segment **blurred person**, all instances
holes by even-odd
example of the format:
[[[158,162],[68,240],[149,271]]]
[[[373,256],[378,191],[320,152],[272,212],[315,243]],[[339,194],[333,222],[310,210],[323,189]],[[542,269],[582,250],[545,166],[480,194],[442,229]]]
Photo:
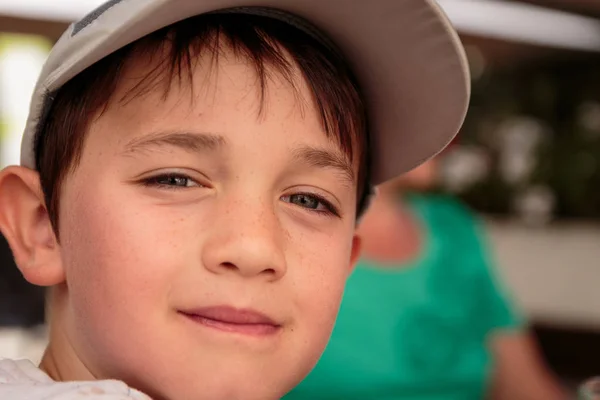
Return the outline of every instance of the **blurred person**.
[[[436,177],[437,159],[428,162],[412,172],[381,187],[359,228],[363,244],[362,259],[348,282],[341,308],[331,340],[315,369],[286,399],[346,399],[463,400],[489,398],[507,400],[550,400],[567,398],[565,393],[544,364],[521,316],[515,308],[495,273],[492,259],[479,222],[461,203],[447,196],[420,193],[431,187]]]

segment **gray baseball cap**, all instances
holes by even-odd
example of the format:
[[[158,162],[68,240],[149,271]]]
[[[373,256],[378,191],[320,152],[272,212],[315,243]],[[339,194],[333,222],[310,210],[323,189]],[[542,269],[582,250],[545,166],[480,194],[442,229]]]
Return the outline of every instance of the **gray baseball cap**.
[[[68,28],[53,48],[37,82],[22,143],[21,164],[35,170],[34,140],[37,132],[43,127],[47,115],[51,110],[53,96],[64,84],[91,65],[137,39],[176,22],[197,15],[217,11],[256,13],[282,19],[335,45],[345,56],[358,80],[367,105],[373,158],[372,183],[378,184],[410,170],[442,151],[458,132],[464,120],[470,96],[470,77],[465,53],[457,34],[443,12],[434,0],[110,0]]]

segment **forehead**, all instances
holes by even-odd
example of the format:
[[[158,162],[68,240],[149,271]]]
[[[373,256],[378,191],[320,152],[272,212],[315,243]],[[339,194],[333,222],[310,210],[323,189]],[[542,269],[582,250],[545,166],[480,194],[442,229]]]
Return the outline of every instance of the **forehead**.
[[[335,137],[326,134],[311,91],[301,72],[290,58],[286,60],[290,66],[289,70],[283,71],[265,64],[264,78],[258,73],[255,65],[245,56],[234,53],[230,48],[224,47],[217,53],[205,49],[190,61],[189,67],[181,68],[171,77],[164,62],[170,60],[164,55],[135,54],[125,67],[110,102],[91,126],[91,131],[107,128],[113,132],[118,128],[120,142],[130,139],[132,135],[150,133],[162,130],[199,130],[226,134],[238,130],[240,126],[251,122],[262,125],[266,130],[272,128],[277,130],[281,139],[291,139],[296,131],[303,131],[303,140],[327,141],[329,145],[338,148]]]

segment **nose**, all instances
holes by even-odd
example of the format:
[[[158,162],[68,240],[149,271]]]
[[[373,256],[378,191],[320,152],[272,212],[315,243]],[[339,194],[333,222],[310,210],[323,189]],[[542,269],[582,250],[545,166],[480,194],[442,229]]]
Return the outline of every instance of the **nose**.
[[[285,236],[274,210],[266,204],[257,202],[242,204],[238,202],[228,206],[224,205],[215,210],[218,215],[214,216],[211,233],[207,238],[203,247],[202,261],[206,269],[215,274],[235,274],[248,278],[261,276],[270,281],[275,281],[282,278],[285,274],[287,269],[284,247]]]

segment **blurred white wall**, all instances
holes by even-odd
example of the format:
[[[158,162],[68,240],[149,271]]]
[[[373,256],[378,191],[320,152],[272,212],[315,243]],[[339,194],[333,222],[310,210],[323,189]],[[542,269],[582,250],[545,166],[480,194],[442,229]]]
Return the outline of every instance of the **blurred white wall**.
[[[600,226],[591,224],[561,223],[553,224],[543,228],[529,228],[519,224],[507,222],[488,222],[488,231],[498,264],[499,271],[524,311],[529,317],[537,320],[562,326],[600,330]]]
[[[40,37],[24,35],[4,34],[0,33],[0,168],[19,163],[20,143],[29,109],[30,99],[38,76],[49,51],[51,44],[46,40]]]

